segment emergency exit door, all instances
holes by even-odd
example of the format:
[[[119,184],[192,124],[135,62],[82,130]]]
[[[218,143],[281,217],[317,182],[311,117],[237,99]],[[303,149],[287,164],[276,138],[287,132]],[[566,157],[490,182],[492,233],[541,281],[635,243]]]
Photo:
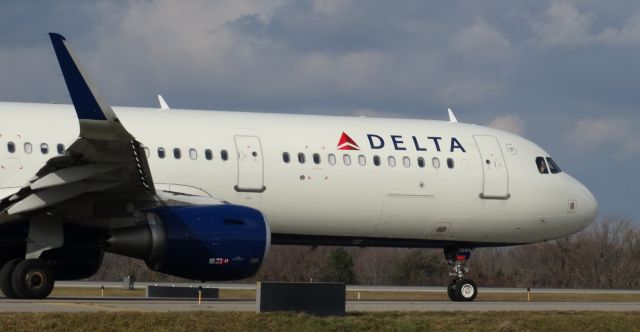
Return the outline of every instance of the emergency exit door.
[[[478,135],[473,137],[479,149],[483,170],[483,185],[481,198],[490,199],[505,199],[509,198],[509,190],[508,171],[504,156],[497,138],[493,136]]]
[[[236,191],[253,192],[262,192],[265,190],[264,181],[264,169],[262,151],[260,140],[257,136],[235,136],[235,140],[237,155],[238,172],[237,183],[235,187]]]

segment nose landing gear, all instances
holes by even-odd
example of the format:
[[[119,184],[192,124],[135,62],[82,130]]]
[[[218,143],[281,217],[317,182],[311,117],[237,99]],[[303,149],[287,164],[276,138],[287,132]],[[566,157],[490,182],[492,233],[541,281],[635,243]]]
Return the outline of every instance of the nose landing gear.
[[[448,283],[447,291],[448,297],[453,301],[472,301],[476,298],[478,291],[475,282],[464,277],[468,270],[465,266],[465,262],[470,258],[472,248],[444,248],[444,254],[447,262],[451,269],[449,275],[454,278]]]

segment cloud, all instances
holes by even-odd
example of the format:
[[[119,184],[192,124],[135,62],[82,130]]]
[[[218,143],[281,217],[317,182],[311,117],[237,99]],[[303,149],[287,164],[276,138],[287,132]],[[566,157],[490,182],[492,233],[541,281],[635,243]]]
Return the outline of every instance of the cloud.
[[[499,32],[496,27],[483,20],[477,20],[475,23],[465,28],[453,39],[452,48],[457,52],[459,52],[473,59],[480,59],[485,62],[498,62],[503,65],[505,61],[510,59],[513,55],[513,50],[511,44],[508,39]]]
[[[601,43],[617,45],[640,44],[640,15],[633,15],[624,22],[623,26],[619,28],[609,27],[606,28],[596,36],[593,38]]]
[[[502,130],[510,132],[515,134],[521,136],[525,133],[526,127],[524,122],[521,118],[516,115],[507,115],[505,116],[500,116],[495,118],[488,123],[488,126],[493,128]]]
[[[640,136],[635,124],[627,119],[617,118],[589,118],[579,120],[574,127],[568,134],[569,141],[575,146],[583,150],[590,151],[596,150],[605,147],[611,147],[617,157],[626,158],[640,156]]]
[[[594,17],[587,13],[581,13],[571,2],[564,0],[552,0],[550,5],[544,15],[542,20],[532,22],[532,28],[535,33],[534,40],[545,46],[568,46],[583,45],[590,41],[591,37],[591,30]]]

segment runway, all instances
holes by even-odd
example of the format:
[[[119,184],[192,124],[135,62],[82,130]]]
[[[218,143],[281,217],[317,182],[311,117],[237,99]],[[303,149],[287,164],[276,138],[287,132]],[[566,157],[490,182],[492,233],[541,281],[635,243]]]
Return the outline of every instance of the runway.
[[[0,312],[128,312],[212,311],[234,311],[251,312],[256,310],[256,302],[252,300],[217,300],[205,301],[198,305],[197,301],[187,300],[163,300],[132,298],[114,298],[92,297],[80,298],[54,297],[43,300],[13,300],[0,298]],[[347,301],[347,312],[416,311],[470,312],[489,311],[599,311],[622,312],[640,312],[640,303],[636,302],[516,302],[502,301],[496,302],[482,301],[467,303],[458,303],[446,301]]]

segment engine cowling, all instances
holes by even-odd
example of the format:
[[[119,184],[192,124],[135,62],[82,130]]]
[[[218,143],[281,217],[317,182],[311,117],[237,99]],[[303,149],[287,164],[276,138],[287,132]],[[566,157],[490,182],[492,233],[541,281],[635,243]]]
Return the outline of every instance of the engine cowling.
[[[207,281],[235,280],[251,277],[257,273],[268,251],[270,244],[270,231],[267,221],[261,212],[252,208],[230,204],[217,205],[173,207],[161,207],[147,210],[147,225],[115,230],[108,241],[110,245],[106,251],[144,259],[151,269],[183,278]]]

